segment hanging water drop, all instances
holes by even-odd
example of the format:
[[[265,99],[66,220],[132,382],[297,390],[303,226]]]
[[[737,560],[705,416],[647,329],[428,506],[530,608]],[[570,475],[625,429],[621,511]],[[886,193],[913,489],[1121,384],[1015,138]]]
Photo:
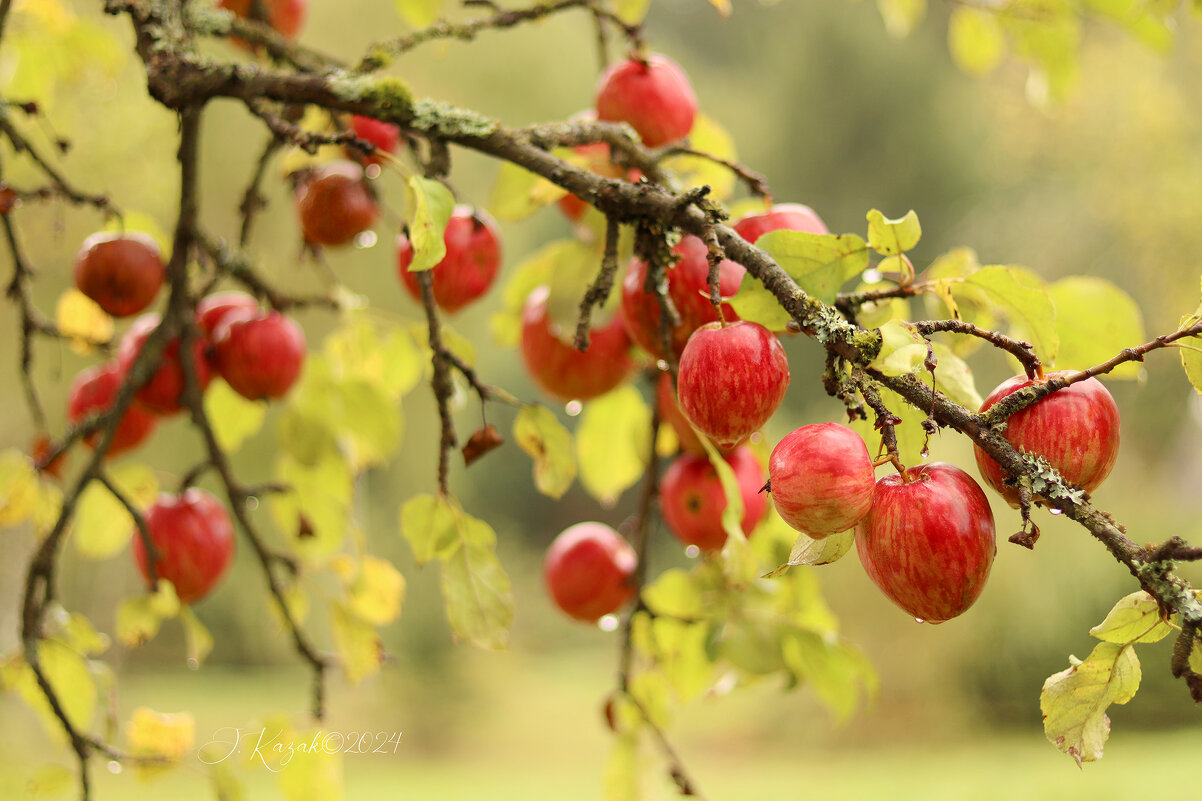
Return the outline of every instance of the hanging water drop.
[[[921,624],[927,622],[923,619],[915,617],[915,622]]]
[[[1063,513],[1061,509],[1056,508],[1052,508],[1049,510],[1052,515],[1060,515]]]

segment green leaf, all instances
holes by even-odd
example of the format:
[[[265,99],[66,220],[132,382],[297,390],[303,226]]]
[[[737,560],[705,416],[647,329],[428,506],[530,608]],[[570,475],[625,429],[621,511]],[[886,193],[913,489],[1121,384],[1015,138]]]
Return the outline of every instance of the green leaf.
[[[897,38],[905,38],[910,34],[925,14],[926,0],[877,0],[878,7],[883,18],[889,34]]]
[[[416,28],[425,27],[432,24],[438,19],[442,12],[444,0],[393,0],[394,5],[401,18],[410,26]]]
[[[669,723],[672,697],[672,689],[669,681],[661,670],[645,670],[631,677],[629,683],[629,692],[638,703],[648,721],[662,729],[667,727]]]
[[[554,413],[545,407],[537,405],[523,406],[514,423],[514,440],[534,461],[534,482],[540,493],[557,499],[567,492],[575,478],[577,470],[571,434],[556,418]]]
[[[56,639],[38,641],[36,654],[41,670],[54,691],[67,718],[77,730],[89,730],[97,708],[97,688],[85,658]],[[13,691],[38,715],[48,735],[57,742],[66,742],[63,728],[38,684],[32,668],[19,657],[13,657],[0,668],[0,678],[6,688]]]
[[[888,375],[897,376],[912,372],[923,367],[930,346],[913,325],[901,320],[891,320],[880,327],[882,342],[881,349],[869,366]]]
[[[353,480],[348,463],[336,453],[331,453],[314,465],[304,465],[284,453],[276,459],[275,479],[288,488],[286,492],[271,494],[269,501],[271,515],[284,539],[304,557],[311,559],[325,557],[339,550],[349,530],[350,510],[353,491]]]
[[[1173,629],[1167,621],[1161,619],[1159,607],[1155,599],[1146,592],[1138,591],[1124,597],[1112,609],[1101,624],[1092,628],[1089,633],[1100,640],[1119,644],[1156,642],[1169,635]]]
[[[707,614],[701,591],[694,577],[688,572],[680,568],[670,568],[662,573],[651,583],[645,586],[642,591],[642,600],[655,614],[679,618],[690,618],[701,617]]]
[[[810,631],[795,630],[786,634],[782,643],[782,653],[786,664],[794,675],[809,682],[818,698],[840,723],[844,722],[858,709],[862,697],[866,699],[874,697],[879,687],[879,681],[871,664],[863,654],[851,646],[839,641],[831,642],[824,636]]]
[[[840,559],[849,552],[854,544],[854,528],[844,532],[830,535],[820,539],[815,539],[804,533],[798,535],[791,551],[788,561],[769,573],[764,577],[777,577],[792,567],[830,564]]]
[[[937,341],[932,345],[937,364],[935,371],[935,387],[953,401],[972,411],[979,409],[983,401],[976,388],[974,378],[968,365],[949,347]]]
[[[116,613],[116,632],[118,640],[128,648],[136,648],[153,638],[158,632],[164,619],[173,618],[180,614],[181,606],[175,592],[174,585],[166,579],[159,579],[155,593],[136,596],[123,600],[118,607]]]
[[[202,665],[214,646],[213,636],[195,614],[190,606],[185,605],[181,607],[179,616],[184,628],[188,663],[190,667],[196,668]]]
[[[949,47],[953,60],[959,69],[970,75],[983,76],[993,71],[1004,58],[1006,49],[1005,37],[995,11],[955,5],[950,12],[948,34]]]
[[[509,222],[517,222],[525,219],[542,208],[558,200],[567,194],[566,190],[540,176],[510,162],[503,162],[498,171],[497,177],[490,194],[489,209],[496,219]]]
[[[1079,764],[1100,759],[1110,731],[1110,722],[1105,710],[1112,704],[1124,704],[1135,695],[1141,680],[1140,665],[1133,646],[1102,641],[1097,645],[1086,660],[1048,678],[1044,683],[1040,698],[1046,737]]]
[[[408,236],[415,252],[408,271],[420,271],[430,269],[441,261],[446,255],[444,232],[455,205],[453,196],[443,183],[412,174],[406,183],[407,215],[406,219]]]
[[[109,558],[124,550],[136,531],[134,520],[119,500],[100,482],[91,482],[81,494],[77,509],[73,535],[77,552],[86,558],[97,559]],[[128,500],[143,511],[152,504],[158,493],[158,482],[153,472],[144,465],[134,463],[121,465],[112,470],[109,478]]]
[[[576,453],[581,481],[585,489],[604,506],[612,506],[623,491],[633,485],[643,474],[649,461],[651,442],[651,411],[638,390],[626,384],[587,403],[576,432]]]
[[[1056,326],[1056,311],[1051,298],[1046,291],[1023,280],[1031,280],[1018,268],[994,265],[985,267],[964,279],[964,285],[983,291],[996,308],[1009,319],[1016,335],[1026,338],[1034,347],[1041,360],[1048,364],[1055,364],[1059,346],[1059,339]]]
[[[755,245],[768,253],[798,284],[805,292],[826,303],[833,303],[841,286],[868,266],[869,254],[865,241],[854,235],[824,235],[782,230],[763,235]],[[754,321],[776,331],[783,330],[791,317],[758,279],[746,276],[741,284],[738,292],[730,302],[742,319]]]
[[[378,631],[375,626],[363,619],[343,603],[335,602],[330,606],[330,624],[336,651],[348,683],[355,684],[379,670],[383,657],[383,645]]]
[[[61,765],[52,764],[39,767],[28,781],[26,788],[29,797],[34,799],[55,797],[66,795],[67,791],[75,785],[77,781],[75,772]]]
[[[613,745],[606,763],[603,780],[604,794],[604,801],[641,801],[644,797],[641,788],[638,749],[639,740],[637,732],[624,732],[614,738]],[[649,3],[651,0],[635,0],[635,2]],[[631,0],[618,0],[627,3]]]
[[[654,639],[656,663],[681,701],[686,702],[694,699],[709,687],[714,666],[707,654],[707,643],[711,626],[705,621],[691,623],[665,617],[657,617],[651,621],[651,635]]]
[[[509,580],[495,553],[496,534],[489,525],[460,511],[456,517],[456,529],[459,541],[453,551],[444,557],[441,578],[448,619],[456,635],[480,647],[497,650],[506,648],[514,612],[514,601]]]
[[[391,401],[395,402],[413,390],[421,381],[427,361],[409,333],[402,327],[378,326],[364,314],[353,314],[344,325],[327,336],[323,345],[332,377],[360,379],[376,387]]]
[[[447,555],[457,546],[456,517],[457,511],[443,495],[420,494],[412,497],[402,507],[400,513],[400,525],[402,534],[410,544],[417,564],[422,565]]]
[[[1194,336],[1178,340],[1182,364],[1188,379],[1198,393],[1202,395],[1202,337]],[[1202,305],[1200,305],[1194,314],[1182,318],[1180,323],[1179,330],[1184,330],[1202,322]]]
[[[33,512],[38,496],[38,477],[30,457],[15,448],[9,448],[0,453],[0,526],[12,526],[27,520]]]
[[[712,159],[694,155],[678,155],[665,160],[663,165],[677,173],[679,180],[687,187],[710,186],[710,196],[718,200],[725,200],[733,193],[737,178],[732,171]],[[726,129],[714,119],[703,113],[698,113],[688,137],[691,148],[717,158],[732,162],[739,161],[734,139]]]
[[[1060,343],[1055,365],[1057,369],[1085,370],[1106,361],[1125,348],[1144,342],[1146,338],[1140,310],[1131,297],[1109,281],[1091,276],[1069,276],[1051,285],[1048,290],[1055,306],[1056,325]],[[1112,378],[1137,378],[1142,371],[1139,362],[1131,361],[1118,366],[1107,374]]]
[[[615,15],[624,22],[629,25],[637,25],[641,23],[645,17],[652,0],[615,0],[614,9]]]
[[[224,380],[215,380],[209,385],[204,394],[203,403],[208,418],[212,423],[213,432],[219,446],[226,452],[234,452],[249,438],[259,431],[266,416],[267,406],[266,402],[249,400],[233,390]]]
[[[872,209],[865,215],[869,224],[868,233],[868,243],[877,253],[888,256],[897,255],[915,248],[921,236],[921,226],[916,212],[911,210],[901,218],[891,219],[884,217],[883,213],[876,209]]]

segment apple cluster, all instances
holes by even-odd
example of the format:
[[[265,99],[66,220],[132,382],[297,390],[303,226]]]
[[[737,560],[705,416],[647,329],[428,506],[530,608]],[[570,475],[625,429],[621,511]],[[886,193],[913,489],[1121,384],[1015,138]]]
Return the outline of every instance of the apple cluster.
[[[302,327],[283,313],[262,308],[252,295],[229,290],[204,297],[197,303],[193,322],[197,335],[191,341],[191,357],[201,393],[216,374],[235,391],[251,401],[283,398],[299,378],[307,349]],[[196,488],[178,495],[161,495],[143,516],[155,554],[155,576],[171,580],[181,601],[190,603],[205,596],[222,575],[232,555],[233,535],[228,513],[214,497]],[[161,289],[165,268],[158,247],[150,236],[136,232],[114,233],[102,232],[86,238],[74,261],[76,287],[111,315],[125,317],[145,311]],[[115,426],[105,457],[109,459],[139,446],[152,434],[160,418],[179,413],[184,407],[185,379],[180,336],[169,340],[149,376]],[[148,312],[136,317],[117,343],[115,359],[85,368],[74,378],[68,394],[67,417],[74,425],[110,409],[147,341],[161,323],[160,314]],[[141,535],[135,533],[133,553],[142,574],[150,579],[149,556]],[[62,455],[45,468],[52,475],[61,475]],[[83,439],[89,447],[97,447],[101,433],[94,430]],[[33,446],[45,453],[49,447],[44,438]]]

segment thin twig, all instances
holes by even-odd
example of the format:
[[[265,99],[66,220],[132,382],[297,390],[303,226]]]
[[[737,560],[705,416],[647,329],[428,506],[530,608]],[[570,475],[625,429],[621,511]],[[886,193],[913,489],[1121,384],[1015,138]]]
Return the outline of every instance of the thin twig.
[[[1034,378],[1043,373],[1042,363],[1035,353],[1033,345],[1027,342],[1013,339],[997,332],[981,328],[965,321],[952,319],[946,320],[919,321],[912,324],[919,334],[925,337],[937,332],[948,332],[972,336],[983,339],[998,348],[1011,353],[1023,366],[1029,378]]]
[[[748,189],[755,197],[771,199],[773,195],[765,177],[759,173],[742,164],[694,148],[681,145],[673,145],[662,148],[655,153],[657,161],[680,155],[691,156],[704,159],[728,169],[747,185]]]
[[[573,347],[582,352],[589,348],[589,336],[592,311],[595,306],[603,305],[609,297],[618,267],[617,251],[620,227],[616,222],[607,219],[604,252],[598,273],[581,302]]]
[[[448,479],[450,454],[458,445],[450,408],[450,400],[453,390],[449,368],[452,362],[447,358],[448,350],[442,341],[441,326],[433,294],[432,277],[429,269],[415,273],[427,319],[428,336],[433,372],[431,386],[437,402],[441,427],[438,472],[438,485],[444,495],[449,494]]]

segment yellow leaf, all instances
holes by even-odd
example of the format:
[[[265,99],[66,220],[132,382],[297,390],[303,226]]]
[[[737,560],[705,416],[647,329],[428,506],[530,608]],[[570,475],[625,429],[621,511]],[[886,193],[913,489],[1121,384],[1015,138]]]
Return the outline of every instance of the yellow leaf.
[[[127,734],[132,752],[139,755],[158,756],[174,761],[181,759],[192,750],[195,740],[195,721],[191,713],[185,712],[172,714],[160,713],[146,707],[138,707],[132,714]]]
[[[95,344],[108,342],[113,336],[114,327],[112,318],[107,314],[94,302],[77,289],[69,289],[61,295],[56,306],[56,324],[60,332],[69,339],[69,344],[73,351],[82,354],[93,352]]]
[[[375,625],[382,625],[393,621],[401,614],[406,586],[404,576],[387,560],[368,555],[364,557],[357,574],[347,582],[348,609],[366,621]]]
[[[38,495],[38,479],[31,460],[27,455],[13,447],[0,452],[0,526],[13,526],[27,519],[34,513]]]

